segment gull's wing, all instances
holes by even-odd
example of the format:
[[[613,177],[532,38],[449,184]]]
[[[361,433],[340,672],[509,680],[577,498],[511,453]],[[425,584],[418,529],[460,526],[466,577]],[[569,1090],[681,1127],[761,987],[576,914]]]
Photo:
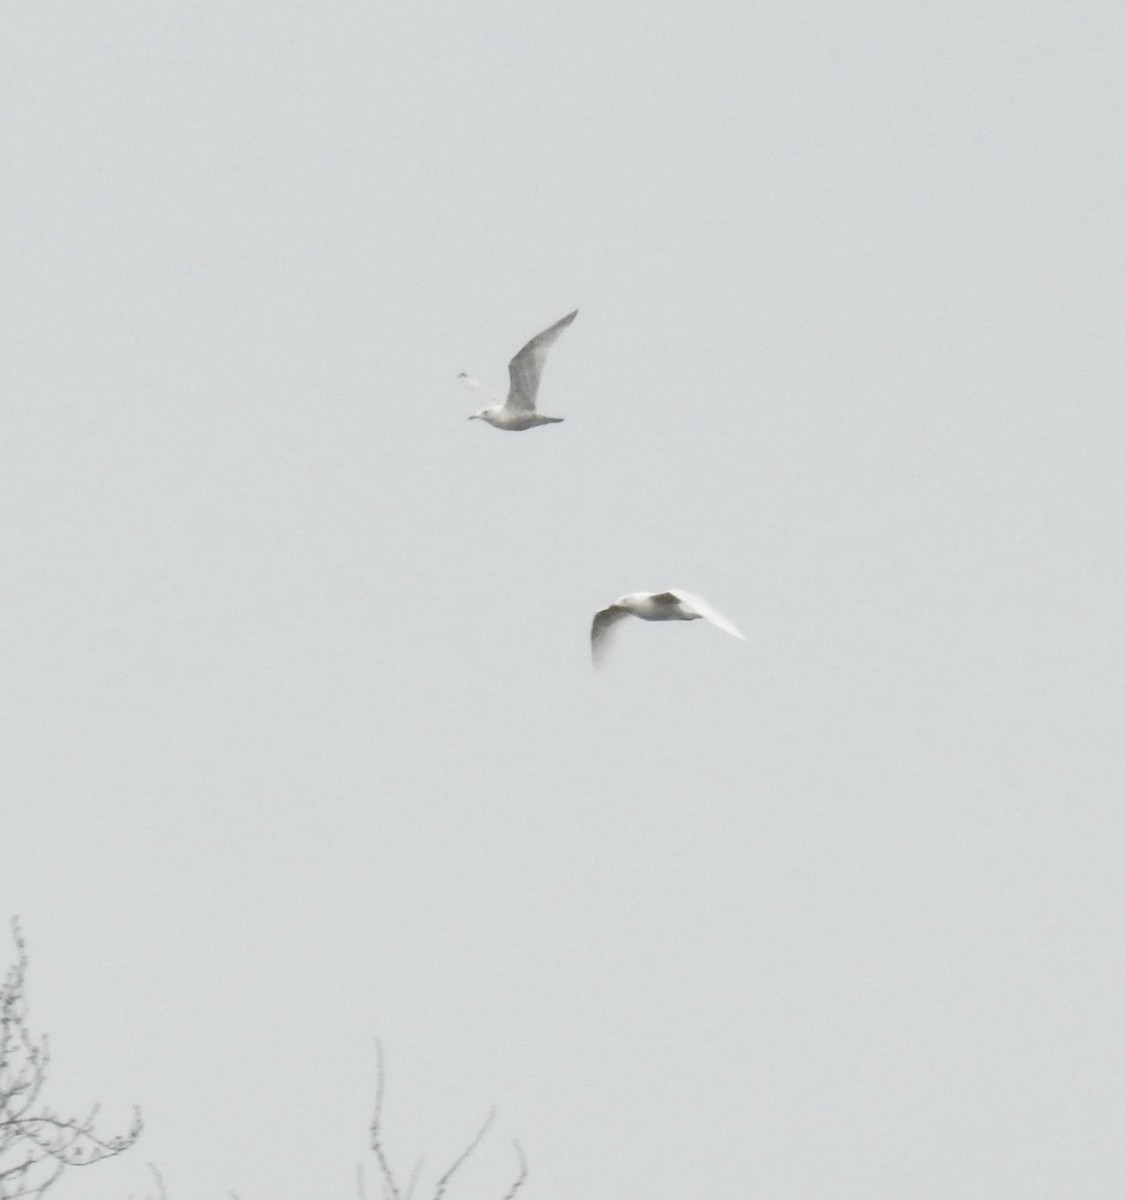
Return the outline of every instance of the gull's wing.
[[[511,359],[509,366],[510,388],[505,406],[510,410],[530,413],[534,412],[540,378],[547,352],[562,332],[577,317],[576,309],[533,338]]]
[[[458,381],[464,386],[486,397],[496,403],[503,403],[503,397],[493,389],[466,374],[465,372],[460,372],[457,377]]]
[[[745,636],[734,624],[701,598],[691,593],[678,589],[671,589],[670,593],[699,615],[734,637],[745,640]]]
[[[595,613],[591,629],[591,650],[594,666],[603,666],[609,647],[608,634],[612,627],[631,614],[626,609],[613,604]]]

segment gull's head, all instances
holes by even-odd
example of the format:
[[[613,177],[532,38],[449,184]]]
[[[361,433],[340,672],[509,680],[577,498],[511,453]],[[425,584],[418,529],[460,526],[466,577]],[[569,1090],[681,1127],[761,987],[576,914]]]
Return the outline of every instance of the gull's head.
[[[491,408],[483,408],[470,416],[468,420],[479,419],[486,419],[492,413],[493,409]]]

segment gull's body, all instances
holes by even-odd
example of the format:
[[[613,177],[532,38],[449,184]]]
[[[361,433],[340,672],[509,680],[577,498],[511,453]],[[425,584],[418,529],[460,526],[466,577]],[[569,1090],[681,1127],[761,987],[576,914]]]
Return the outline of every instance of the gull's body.
[[[741,630],[701,598],[678,588],[658,593],[631,593],[621,597],[595,614],[591,629],[591,649],[595,666],[603,663],[609,647],[609,634],[612,628],[625,618],[631,616],[650,621],[687,621],[705,619],[732,636],[745,640]]]
[[[540,415],[536,409],[536,400],[542,371],[548,350],[565,328],[573,321],[577,314],[575,310],[531,339],[511,360],[509,366],[510,385],[507,397],[503,399],[484,385],[462,373],[458,377],[465,385],[490,397],[495,402],[472,415],[469,419],[480,419],[497,428],[507,431],[521,431],[541,425],[561,422],[565,418]]]

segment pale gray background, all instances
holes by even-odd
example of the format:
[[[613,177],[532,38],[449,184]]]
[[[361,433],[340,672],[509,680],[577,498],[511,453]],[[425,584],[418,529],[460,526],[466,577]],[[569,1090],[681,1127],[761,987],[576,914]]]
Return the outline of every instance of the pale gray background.
[[[146,1187],[145,1158],[158,1161],[177,1200],[350,1197],[370,1112],[376,1035],[390,1050],[387,1143],[400,1160],[452,1157],[494,1100],[500,1120],[457,1194],[498,1197],[512,1172],[510,1135],[526,1143],[535,1199],[1120,1197],[1125,1189],[1125,828],[1121,747],[1125,117],[1121,5],[988,0],[614,3],[33,2],[1,9],[0,736],[4,762],[0,914],[22,913],[32,949],[32,1015],[54,1037],[57,1104],[143,1105],[149,1131],[131,1157],[73,1178],[67,1195],[106,1200]],[[462,368],[499,383],[522,340],[579,305],[547,368],[543,405],[567,424],[513,436],[465,421],[478,402],[453,382]],[[745,647],[706,627],[633,625],[604,677],[589,670],[588,616],[624,590],[696,589],[748,630]]]

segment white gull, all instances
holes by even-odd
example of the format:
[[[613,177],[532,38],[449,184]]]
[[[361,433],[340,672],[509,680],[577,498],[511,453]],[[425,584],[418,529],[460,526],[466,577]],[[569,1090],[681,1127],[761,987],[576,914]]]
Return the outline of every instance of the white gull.
[[[624,617],[633,616],[650,621],[687,621],[705,619],[732,636],[745,640],[744,634],[729,620],[698,596],[679,589],[655,593],[633,593],[622,596],[595,614],[591,629],[591,650],[595,666],[603,665],[609,646],[609,633]]]
[[[544,416],[536,412],[536,399],[542,371],[548,350],[562,332],[577,317],[576,309],[531,339],[511,360],[509,366],[510,388],[506,399],[463,372],[458,377],[465,385],[486,395],[496,402],[472,415],[469,419],[480,419],[497,428],[507,431],[521,431],[541,425],[561,422],[565,418]]]

